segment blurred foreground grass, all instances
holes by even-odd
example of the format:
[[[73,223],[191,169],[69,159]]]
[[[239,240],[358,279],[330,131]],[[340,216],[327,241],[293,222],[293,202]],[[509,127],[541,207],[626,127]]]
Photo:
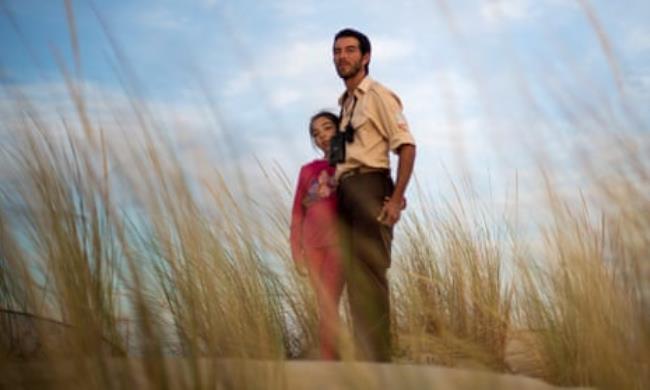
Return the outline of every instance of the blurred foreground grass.
[[[148,128],[133,129],[129,149],[117,148],[105,140],[101,130],[87,124],[83,136],[54,137],[35,109],[25,109],[25,123],[12,150],[3,150],[2,159],[17,177],[11,188],[3,188],[0,206],[0,303],[4,308],[66,323],[65,329],[33,317],[3,314],[2,367],[25,366],[19,373],[28,379],[48,372],[50,379],[63,359],[73,367],[78,383],[95,387],[116,387],[133,380],[128,364],[115,377],[115,358],[139,358],[138,380],[160,388],[170,386],[168,357],[182,358],[183,385],[200,388],[208,383],[239,384],[258,378],[234,378],[217,369],[206,375],[204,359],[248,359],[276,361],[309,356],[314,347],[316,315],[309,286],[294,273],[287,249],[287,205],[261,211],[252,198],[236,196],[217,169],[196,184],[169,146],[156,139]],[[513,371],[506,349],[514,334],[526,334],[520,341],[537,374],[549,382],[564,385],[594,385],[609,388],[646,388],[650,352],[649,289],[650,223],[647,162],[640,156],[628,155],[634,177],[617,176],[620,186],[615,192],[604,186],[602,194],[608,201],[608,210],[593,210],[562,201],[547,180],[549,225],[542,227],[542,254],[518,233],[514,220],[505,231],[493,218],[502,217],[476,207],[470,197],[444,209],[423,203],[420,210],[410,210],[402,224],[403,238],[392,275],[395,361],[485,368],[501,372]],[[287,384],[283,375],[269,369],[263,382],[281,388]],[[344,362],[352,359],[350,348],[344,344]],[[505,278],[504,263],[517,265]],[[122,207],[116,199],[130,198],[130,207]]]

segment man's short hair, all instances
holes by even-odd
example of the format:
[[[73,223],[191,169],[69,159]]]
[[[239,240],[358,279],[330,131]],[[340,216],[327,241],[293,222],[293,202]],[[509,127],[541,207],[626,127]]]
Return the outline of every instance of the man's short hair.
[[[343,37],[351,37],[357,39],[362,56],[368,53],[371,53],[371,44],[369,38],[364,34],[358,31],[351,28],[346,28],[341,30],[336,34],[334,38],[334,42]],[[366,74],[369,74],[369,62],[365,66]]]

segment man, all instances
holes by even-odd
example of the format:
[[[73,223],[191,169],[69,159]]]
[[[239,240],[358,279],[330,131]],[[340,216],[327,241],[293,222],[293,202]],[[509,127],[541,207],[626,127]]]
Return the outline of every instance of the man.
[[[400,100],[395,94],[368,76],[371,53],[370,41],[364,34],[352,29],[343,29],[335,35],[333,47],[333,59],[338,74],[344,81],[346,90],[338,101],[341,106],[341,121],[339,130],[349,135],[343,161],[337,162],[336,176],[339,183],[337,194],[338,208],[342,223],[342,241],[344,246],[345,274],[358,357],[364,360],[391,361],[390,309],[387,271],[391,263],[392,227],[399,219],[405,204],[404,196],[413,168],[415,157],[415,143],[402,112]],[[398,165],[395,183],[391,180],[389,150],[398,155]]]

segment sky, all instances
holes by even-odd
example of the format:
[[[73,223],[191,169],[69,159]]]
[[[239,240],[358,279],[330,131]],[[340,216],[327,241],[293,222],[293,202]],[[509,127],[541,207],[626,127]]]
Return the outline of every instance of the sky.
[[[75,113],[65,86],[64,73],[83,85],[92,119],[109,129],[108,137],[124,136],[110,131],[116,112],[128,112],[128,98],[136,96],[162,124],[161,131],[171,138],[181,157],[205,156],[204,164],[221,168],[243,167],[251,177],[262,177],[258,164],[283,170],[292,186],[301,165],[319,156],[308,136],[308,117],[323,108],[338,112],[337,99],[344,89],[331,61],[332,36],[342,28],[353,27],[367,34],[373,44],[369,75],[399,95],[418,149],[415,173],[419,186],[434,195],[451,196],[450,183],[467,174],[480,194],[499,204],[505,203],[516,181],[532,199],[544,192],[534,184],[538,158],[544,157],[558,174],[558,186],[573,190],[587,184],[573,164],[574,148],[583,148],[607,161],[611,157],[607,134],[635,134],[647,148],[650,110],[650,1],[525,0],[405,0],[397,1],[337,0],[324,1],[128,0],[71,0],[79,49],[79,62],[75,58],[64,0],[0,0],[0,78],[2,82],[0,140],[7,142],[16,130],[15,90],[25,94],[53,124]],[[416,198],[412,184],[406,196]]]

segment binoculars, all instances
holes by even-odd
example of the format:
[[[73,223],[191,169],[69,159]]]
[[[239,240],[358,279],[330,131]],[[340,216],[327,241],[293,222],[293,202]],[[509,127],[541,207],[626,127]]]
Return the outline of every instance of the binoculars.
[[[349,122],[348,124],[343,132],[339,131],[338,130],[330,142],[329,158],[328,158],[330,166],[334,166],[345,161],[346,157],[346,143],[352,143],[354,138],[354,132],[355,130]]]

